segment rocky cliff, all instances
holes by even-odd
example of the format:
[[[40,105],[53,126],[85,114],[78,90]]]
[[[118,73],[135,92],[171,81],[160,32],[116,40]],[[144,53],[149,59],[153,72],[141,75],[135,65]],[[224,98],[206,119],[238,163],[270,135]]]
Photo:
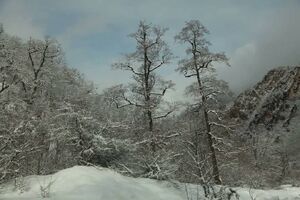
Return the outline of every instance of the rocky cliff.
[[[237,97],[230,109],[229,113],[229,117],[243,123],[246,130],[251,131],[257,127],[262,125],[268,130],[274,129],[274,126],[280,126],[288,131],[291,120],[297,116],[300,108],[299,102],[300,100],[300,67],[280,67],[270,71],[263,79],[262,81],[258,83],[251,89],[244,92]]]
[[[296,66],[294,67],[282,67],[276,68],[268,72],[263,79],[252,88],[242,93],[238,96],[229,110],[228,115],[231,121],[234,121],[238,126],[236,132],[245,143],[247,148],[251,153],[247,156],[254,159],[255,167],[261,172],[260,176],[269,178],[270,182],[274,182],[299,179],[300,177],[300,67]]]

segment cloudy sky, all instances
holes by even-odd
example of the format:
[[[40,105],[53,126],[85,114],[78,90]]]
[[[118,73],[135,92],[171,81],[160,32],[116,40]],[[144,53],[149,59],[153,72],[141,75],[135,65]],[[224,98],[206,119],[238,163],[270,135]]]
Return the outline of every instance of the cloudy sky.
[[[0,21],[4,26],[5,32],[27,39],[31,36],[37,38],[48,36],[56,38],[62,45],[65,51],[68,64],[84,73],[87,79],[94,81],[99,90],[118,83],[128,82],[129,78],[127,73],[111,70],[110,65],[121,58],[122,54],[132,52],[136,44],[126,36],[136,30],[139,21],[143,20],[170,28],[165,37],[174,54],[180,58],[184,57],[184,51],[183,47],[175,43],[173,37],[181,28],[187,20],[198,19],[212,32],[208,37],[212,44],[212,51],[224,51],[230,59],[231,67],[218,66],[219,77],[229,82],[232,89],[238,92],[252,85],[263,77],[268,70],[277,66],[286,65],[295,65],[300,64],[300,0],[210,0],[0,0]],[[183,89],[189,82],[175,71],[177,60],[175,59],[167,69],[161,72],[164,77],[173,80],[176,84],[176,90],[169,97],[180,98],[183,93]]]

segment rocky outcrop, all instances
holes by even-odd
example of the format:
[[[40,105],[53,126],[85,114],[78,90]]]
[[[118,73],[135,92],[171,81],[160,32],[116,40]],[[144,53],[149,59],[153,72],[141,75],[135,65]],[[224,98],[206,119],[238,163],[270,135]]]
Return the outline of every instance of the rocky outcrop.
[[[229,117],[243,124],[246,130],[252,131],[254,129],[259,125],[263,126],[268,130],[272,130],[276,126],[281,126],[287,130],[292,119],[296,114],[299,108],[300,94],[300,67],[280,67],[270,71],[263,79],[262,81],[256,84],[253,88],[246,91],[239,95],[234,102],[229,111]]]
[[[243,163],[247,171],[248,168],[255,169],[255,174],[259,174],[265,185],[287,182],[300,179],[300,103],[300,67],[279,67],[268,72],[263,79],[252,88],[240,94],[229,109],[228,115],[230,120],[236,124],[235,138],[240,141],[245,153],[242,158],[248,157],[248,162]],[[254,165],[249,167],[249,163],[254,163]]]

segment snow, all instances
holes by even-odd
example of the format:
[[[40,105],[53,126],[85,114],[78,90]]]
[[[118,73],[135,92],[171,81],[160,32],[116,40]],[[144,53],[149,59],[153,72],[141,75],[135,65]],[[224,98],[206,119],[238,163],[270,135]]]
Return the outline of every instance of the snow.
[[[44,198],[54,200],[185,200],[187,195],[184,184],[175,185],[168,182],[157,181],[149,179],[125,177],[109,169],[101,168],[78,166],[60,171],[56,174],[45,176],[30,176],[19,180],[17,184],[10,183],[0,187],[0,200],[35,200]],[[300,199],[300,188],[298,188],[287,185],[282,187],[277,190],[253,190],[246,188],[234,188],[238,193],[241,200],[280,199]],[[196,200],[196,191],[203,195],[202,188],[194,185],[188,184],[187,189],[190,199]]]
[[[41,190],[41,186],[46,188],[49,183],[54,182],[49,188],[49,199],[54,200],[170,200],[168,199],[177,200],[183,200],[181,193],[164,182],[158,182],[154,180],[146,179],[137,179],[123,176],[111,170],[101,168],[77,166],[75,167],[63,170],[53,175],[45,176],[31,176],[26,178],[25,183],[27,185],[24,192],[20,192],[20,190],[13,191],[13,187],[12,185],[4,187],[0,192],[0,200],[6,200],[10,199],[17,200],[33,200],[42,199]]]
[[[300,188],[298,187],[293,187],[290,185],[285,185],[277,189],[261,190],[258,189],[244,188],[239,187],[235,188],[231,188],[238,193],[237,198],[235,197],[237,196],[233,195],[231,200],[300,200]],[[202,187],[201,187],[194,185],[187,185],[187,190],[190,197],[189,199],[192,200],[196,200],[197,192],[200,194],[199,196],[203,197],[203,192]],[[214,189],[217,194],[220,191],[229,191],[229,188],[222,186],[224,188],[220,189],[222,187],[218,186]],[[222,193],[225,200],[227,196],[226,194]],[[221,200],[218,198],[214,198],[219,200]],[[204,198],[199,198],[202,199],[206,199]]]
[[[300,188],[294,187],[290,186],[292,185],[288,185],[285,187],[283,186],[276,190],[272,189],[273,190],[254,190],[241,188],[237,189],[238,194],[240,195],[240,199],[250,199],[254,200],[254,199],[258,200],[262,199],[269,200],[291,200],[295,199],[296,200],[300,200]]]

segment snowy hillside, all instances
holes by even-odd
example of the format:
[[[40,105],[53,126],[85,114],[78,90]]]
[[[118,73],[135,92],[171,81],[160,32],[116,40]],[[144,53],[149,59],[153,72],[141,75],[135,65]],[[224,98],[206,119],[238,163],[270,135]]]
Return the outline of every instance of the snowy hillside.
[[[166,182],[159,182],[154,180],[137,178],[139,179],[125,177],[111,170],[100,168],[76,166],[76,167],[63,170],[53,175],[45,176],[32,176],[17,180],[16,182],[2,186],[0,192],[0,200],[33,200],[47,198],[45,199],[60,200],[182,200],[187,199],[186,191],[188,191],[189,199],[194,199],[196,200],[197,186],[193,185],[188,185],[186,190],[183,184],[176,185]],[[267,191],[243,189],[235,188],[239,195],[240,199],[300,199],[300,188],[284,187],[279,190],[273,190]],[[202,200],[203,198],[200,186],[198,190]],[[181,185],[182,189],[179,189]]]
[[[93,167],[83,167],[78,166],[63,170],[51,176],[32,176],[25,179],[22,186],[17,190],[11,185],[2,189],[2,192],[6,190],[6,193],[0,195],[0,199],[31,199],[29,200],[39,199],[43,196],[47,196],[51,199],[60,200],[126,200],[155,200],[160,199],[165,200],[169,199],[176,200],[182,199],[180,193],[174,189],[166,185],[153,180],[143,179],[136,179],[123,176],[111,170],[101,168],[97,169]]]

